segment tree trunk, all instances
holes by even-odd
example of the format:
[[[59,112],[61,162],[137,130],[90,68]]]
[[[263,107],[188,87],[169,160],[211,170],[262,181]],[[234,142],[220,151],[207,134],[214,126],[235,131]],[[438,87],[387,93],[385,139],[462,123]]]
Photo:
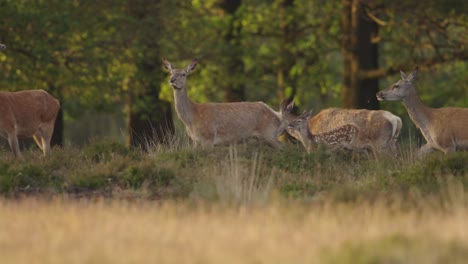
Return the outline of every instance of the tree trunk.
[[[230,102],[245,101],[245,86],[240,77],[244,72],[244,67],[242,59],[242,52],[240,40],[240,34],[241,28],[240,23],[236,23],[236,12],[241,4],[241,0],[223,0],[220,5],[229,19],[229,27],[224,37],[226,44],[226,69],[228,78],[226,87],[224,89],[224,95],[225,101]]]
[[[297,26],[296,20],[292,18],[287,18],[286,14],[291,13],[286,9],[292,8],[294,4],[294,0],[283,0],[280,6],[280,29],[281,35],[279,45],[279,62],[277,74],[277,95],[279,102],[280,102],[287,97],[290,101],[295,96],[296,90],[296,78],[290,76],[290,70],[294,66],[296,55],[288,48],[296,42],[297,36],[295,31],[294,31]],[[287,92],[288,87],[291,91]]]
[[[148,151],[148,148],[158,144],[168,144],[170,138],[174,133],[174,126],[172,120],[171,104],[167,101],[161,100],[154,94],[148,93],[138,98],[133,98],[130,103],[128,117],[129,131],[128,136],[129,145],[141,148]],[[138,109],[134,106],[140,104],[142,100],[147,102],[144,104],[149,104],[147,108],[143,109]],[[153,101],[152,105],[149,101]]]
[[[135,54],[139,54],[136,62],[138,73],[135,79],[135,89],[130,92],[129,99],[127,107],[129,131],[128,136],[128,141],[131,146],[141,147],[146,150],[155,144],[167,143],[170,138],[174,133],[174,126],[172,118],[171,105],[166,101],[160,99],[160,85],[164,78],[161,67],[160,60],[160,50],[158,39],[162,24],[158,17],[159,7],[159,1],[151,0],[128,1],[129,13],[137,22],[132,29],[135,31],[135,37],[133,41],[136,50]]]
[[[138,70],[138,81],[136,85],[141,85],[137,90],[141,92],[130,94],[129,106],[127,108],[128,112],[129,136],[129,145],[139,147],[146,149],[155,144],[168,143],[168,139],[173,135],[174,131],[172,116],[171,106],[169,102],[160,99],[160,85],[164,77],[161,68],[159,61],[159,51],[158,47],[153,46],[149,47],[141,47],[143,56],[137,64]]]
[[[378,91],[378,78],[363,78],[360,73],[364,71],[378,69],[378,48],[377,44],[372,42],[373,37],[377,36],[378,30],[378,25],[373,21],[367,18],[364,11],[362,3],[358,0],[343,0],[342,21],[343,37],[342,44],[343,66],[343,79],[342,102],[343,107],[348,108],[355,108],[378,109],[379,105],[375,95]]]

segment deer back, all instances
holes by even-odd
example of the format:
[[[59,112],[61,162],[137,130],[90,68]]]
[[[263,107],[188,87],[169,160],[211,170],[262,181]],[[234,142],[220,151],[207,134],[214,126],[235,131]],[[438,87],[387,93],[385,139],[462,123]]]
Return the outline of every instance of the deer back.
[[[16,129],[18,137],[19,136],[29,137],[36,132],[41,124],[46,123],[54,122],[61,104],[56,99],[46,92],[42,90],[27,90],[29,91],[9,92],[0,92],[0,111],[2,114],[0,117],[0,127],[4,130],[11,129],[13,125]]]
[[[393,114],[386,111],[380,110],[350,109],[329,108],[324,110],[323,110],[309,120],[309,127],[312,133],[317,134],[322,133],[343,125],[351,123],[357,126],[360,130],[360,137],[374,140],[382,136],[382,132],[390,136],[396,133],[396,132],[392,125],[389,121],[388,116]]]
[[[402,125],[401,119],[387,111],[379,110],[351,109],[330,108],[324,110],[309,120],[309,127],[314,134],[319,134],[335,128],[349,123],[355,125],[359,130],[352,143],[352,148],[357,149],[363,149],[370,150],[374,155],[397,156],[397,149],[396,145],[398,136]]]
[[[192,125],[188,127],[195,136],[206,138],[216,138],[214,144],[225,142],[237,141],[251,136],[262,137],[265,133],[274,135],[280,122],[280,118],[272,109],[262,102],[239,102],[237,103],[213,103],[195,104]]]

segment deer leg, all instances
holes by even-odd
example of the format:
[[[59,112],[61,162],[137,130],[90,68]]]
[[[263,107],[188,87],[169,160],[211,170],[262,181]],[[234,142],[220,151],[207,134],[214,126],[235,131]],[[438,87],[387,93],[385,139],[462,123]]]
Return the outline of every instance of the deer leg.
[[[451,146],[447,148],[443,149],[444,154],[452,153],[457,151],[456,146],[454,145],[452,146]]]
[[[417,152],[417,157],[422,157],[434,151],[434,148],[430,145],[426,143],[426,144],[421,147]]]
[[[346,145],[334,144],[336,145],[331,145],[327,147],[327,153],[332,154],[337,152],[342,149],[350,149],[352,148],[348,148]]]
[[[275,139],[268,139],[270,140],[266,140],[267,144],[276,149],[280,149],[284,146],[283,145],[279,140]]]
[[[397,158],[398,156],[398,151],[397,142],[396,138],[394,139],[390,142],[390,147],[389,145],[390,152],[393,158]]]
[[[42,141],[42,135],[39,133],[37,133],[33,135],[33,138],[35,142],[41,150],[42,151],[44,152],[44,147]]]
[[[54,127],[54,123],[48,125],[42,129],[41,130],[42,138],[41,136],[43,149],[44,156],[47,156],[50,152],[50,144],[53,133]]]
[[[15,157],[16,158],[18,159],[22,159],[22,155],[21,155],[19,147],[18,139],[16,135],[17,134],[11,133],[8,136],[8,140],[10,147],[12,150]]]

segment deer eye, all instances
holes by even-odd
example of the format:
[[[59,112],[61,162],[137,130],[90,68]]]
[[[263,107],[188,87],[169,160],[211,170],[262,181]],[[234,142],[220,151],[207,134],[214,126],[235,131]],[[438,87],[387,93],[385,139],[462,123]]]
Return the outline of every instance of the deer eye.
[[[394,84],[393,89],[398,89],[399,87],[399,85],[395,85]]]

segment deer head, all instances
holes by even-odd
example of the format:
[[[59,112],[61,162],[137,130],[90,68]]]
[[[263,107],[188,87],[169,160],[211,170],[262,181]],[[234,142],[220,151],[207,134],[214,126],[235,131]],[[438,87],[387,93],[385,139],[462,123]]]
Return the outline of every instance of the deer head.
[[[0,44],[0,51],[6,49],[6,45],[5,45],[1,43]]]
[[[376,94],[378,101],[389,100],[401,100],[405,98],[409,95],[415,93],[415,89],[413,83],[411,83],[415,80],[417,73],[418,69],[417,66],[409,76],[400,70],[401,75],[401,79],[386,89]]]
[[[170,84],[174,89],[178,90],[182,89],[186,87],[186,83],[187,77],[188,76],[190,72],[194,70],[198,62],[198,60],[197,59],[193,59],[191,63],[184,69],[174,69],[171,64],[170,62],[165,59],[162,60],[165,69],[171,74],[169,82]]]
[[[281,102],[280,107],[281,122],[280,125],[277,131],[277,136],[281,136],[286,131],[287,127],[291,121],[295,119],[296,117],[295,115],[291,113],[294,107],[294,98],[289,104],[286,98]]]
[[[301,133],[308,133],[308,121],[309,119],[312,115],[312,111],[305,111],[299,116],[288,124],[287,129],[288,133],[292,136],[297,139],[301,139],[300,138]]]

